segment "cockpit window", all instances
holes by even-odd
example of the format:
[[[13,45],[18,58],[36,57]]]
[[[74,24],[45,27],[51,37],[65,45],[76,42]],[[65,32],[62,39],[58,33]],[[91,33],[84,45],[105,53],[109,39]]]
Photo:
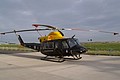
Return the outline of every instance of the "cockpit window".
[[[68,43],[70,47],[75,47],[73,46],[77,45],[77,43],[74,39],[70,39],[69,38]]]

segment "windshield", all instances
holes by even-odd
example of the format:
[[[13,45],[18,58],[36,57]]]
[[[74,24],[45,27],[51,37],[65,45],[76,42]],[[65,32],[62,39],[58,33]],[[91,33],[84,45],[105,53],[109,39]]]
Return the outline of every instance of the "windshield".
[[[79,44],[75,41],[77,40],[72,39],[68,39],[68,43],[70,47],[74,47],[74,46]]]
[[[76,43],[79,44],[80,44],[80,41],[77,39],[75,39]]]

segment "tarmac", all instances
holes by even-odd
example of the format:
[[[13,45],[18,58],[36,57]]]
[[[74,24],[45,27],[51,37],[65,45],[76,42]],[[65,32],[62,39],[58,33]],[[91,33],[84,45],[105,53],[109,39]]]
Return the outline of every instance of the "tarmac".
[[[21,53],[19,53],[11,52],[10,54],[8,50],[8,53],[4,53],[0,52],[0,80],[120,80],[120,56],[104,56],[90,55],[86,55],[82,54],[82,59],[78,60],[74,60],[71,58],[66,58],[65,57],[66,61],[59,63],[61,62],[57,62],[50,60],[49,61],[41,60],[42,56],[43,57],[45,56],[43,55],[39,52]]]

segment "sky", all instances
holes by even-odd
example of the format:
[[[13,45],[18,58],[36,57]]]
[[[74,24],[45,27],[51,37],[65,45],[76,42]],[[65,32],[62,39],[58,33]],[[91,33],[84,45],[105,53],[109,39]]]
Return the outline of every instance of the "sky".
[[[73,28],[88,29],[109,31],[118,32],[120,33],[120,0],[0,0],[0,32],[4,32],[9,31],[24,29],[28,29],[35,28],[31,25],[35,23],[43,24],[46,24],[56,26],[60,28]],[[63,31],[66,37],[72,37],[73,35],[81,41],[79,42],[85,42],[89,40],[87,39],[93,39],[93,41],[120,41],[120,36],[115,36],[111,34],[97,32],[93,32],[75,31]],[[17,33],[19,34],[23,37],[26,42],[36,42],[39,40],[37,40],[39,36],[37,33],[38,32],[28,32],[26,33]],[[15,42],[17,42],[16,36],[13,34],[7,34],[9,35],[1,36],[0,37],[0,41]],[[50,32],[48,31],[41,31],[40,33],[43,35],[46,35]]]

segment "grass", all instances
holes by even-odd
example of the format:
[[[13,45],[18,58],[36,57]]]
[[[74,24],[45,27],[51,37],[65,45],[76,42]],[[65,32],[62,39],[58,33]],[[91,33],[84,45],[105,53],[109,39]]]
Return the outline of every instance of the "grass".
[[[82,45],[86,47],[88,50],[89,51],[85,54],[94,55],[107,55],[116,56],[120,56],[120,42],[91,42],[87,43],[82,43]],[[17,44],[1,44],[0,46],[0,50],[5,50],[12,51],[12,50],[16,51],[20,51],[31,52],[29,51],[33,52],[34,50],[27,48],[24,47]]]
[[[0,50],[15,51],[21,51],[30,52],[34,51],[34,50],[27,48],[24,47],[18,44],[1,44],[0,46]]]
[[[114,56],[120,56],[120,51],[90,51],[90,50],[85,54],[94,55],[101,55]]]
[[[84,45],[87,49],[88,47],[88,51],[87,54],[96,55],[109,55],[116,56],[120,56],[120,43],[118,42],[92,42],[88,43],[84,43],[81,45]]]

